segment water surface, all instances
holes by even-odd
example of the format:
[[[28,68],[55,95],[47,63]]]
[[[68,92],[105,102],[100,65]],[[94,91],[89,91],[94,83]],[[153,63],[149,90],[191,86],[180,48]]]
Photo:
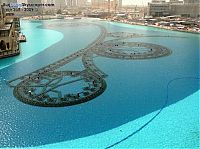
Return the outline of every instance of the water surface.
[[[181,113],[199,114],[198,109],[199,104],[190,103],[186,104],[189,97],[199,90],[199,51],[199,35],[169,31],[139,26],[132,26],[124,24],[103,22],[94,22],[105,26],[109,32],[129,32],[147,35],[160,35],[179,36],[182,38],[174,37],[159,37],[149,38],[145,37],[127,40],[129,41],[138,41],[148,43],[153,43],[165,46],[173,50],[170,56],[156,59],[146,60],[120,60],[107,58],[99,56],[95,58],[95,64],[103,71],[109,75],[106,79],[107,85],[107,89],[102,95],[91,101],[86,103],[69,107],[57,108],[47,108],[37,107],[25,104],[17,100],[12,93],[12,89],[7,86],[5,80],[9,80],[33,71],[62,58],[83,48],[93,41],[99,35],[100,31],[98,27],[91,25],[87,25],[75,27],[66,27],[62,24],[66,22],[62,20],[46,21],[36,22],[24,21],[22,24],[22,31],[26,34],[28,39],[32,38],[31,44],[28,42],[21,46],[22,50],[22,56],[28,49],[30,53],[22,59],[17,57],[0,60],[1,69],[0,76],[0,147],[22,147],[37,146],[62,142],[67,141],[73,146],[73,140],[88,137],[95,139],[99,143],[93,143],[94,147],[106,147],[118,141],[133,131],[137,131],[154,116],[164,106],[168,111],[172,107],[176,110],[176,103],[181,112],[172,113],[167,111],[165,117],[173,117],[178,120]],[[188,143],[182,142],[187,137],[192,138],[190,133],[184,133],[185,138],[181,139],[182,131],[180,126],[184,124],[184,131],[187,127],[188,123],[182,124],[184,117],[177,122],[172,126],[167,124],[161,116],[159,120],[147,126],[148,130],[140,130],[146,135],[141,135],[140,141],[145,140],[145,136],[149,136],[145,142],[151,145],[147,147],[157,147],[159,146],[172,148],[175,147],[197,147],[198,137],[197,135],[188,141]],[[185,121],[191,120],[190,132],[194,132],[198,133],[199,128],[198,121],[198,117],[193,117],[188,114],[185,118]],[[67,70],[83,70],[82,61],[79,58],[63,68]],[[121,143],[126,147],[142,147],[137,135],[131,137],[131,141]],[[174,135],[163,138],[161,136],[156,143],[152,136],[158,131],[160,135],[166,134],[168,130],[161,128],[166,126]],[[106,139],[100,135],[106,133],[112,138],[111,130],[117,130],[118,135],[112,139]],[[130,123],[134,123],[125,131],[122,127]],[[170,81],[174,81],[169,85],[168,100],[167,97],[167,86]],[[77,147],[87,147],[83,140],[82,144],[77,145]],[[198,96],[192,96],[195,102],[198,102]],[[176,127],[180,127],[176,132],[171,131]],[[189,112],[187,107],[194,108]],[[177,140],[171,143],[167,140]],[[132,141],[137,141],[134,146]],[[87,22],[91,22],[88,20],[81,20]],[[122,135],[123,129],[126,133]],[[154,144],[150,143],[154,140]],[[183,104],[178,103],[183,102]]]

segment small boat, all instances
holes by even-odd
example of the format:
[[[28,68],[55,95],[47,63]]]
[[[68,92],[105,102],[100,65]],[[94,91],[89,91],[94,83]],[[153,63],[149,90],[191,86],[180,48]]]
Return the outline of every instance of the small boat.
[[[26,42],[26,36],[22,34],[20,34],[18,38],[19,42]]]

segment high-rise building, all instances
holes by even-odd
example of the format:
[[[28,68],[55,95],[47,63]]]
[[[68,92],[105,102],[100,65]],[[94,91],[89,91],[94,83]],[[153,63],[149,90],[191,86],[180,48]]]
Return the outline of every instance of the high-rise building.
[[[107,1],[105,0],[91,0],[91,4],[92,8],[102,9],[106,9],[107,7]]]
[[[76,7],[77,5],[77,0],[66,0],[66,3],[67,7]]]
[[[168,3],[164,0],[152,0],[152,2],[150,3],[148,3],[148,15],[156,17],[166,16],[170,14],[169,11],[170,8],[169,3]]]
[[[183,17],[191,17],[196,18],[200,16],[200,1],[198,0],[183,0],[185,1],[177,0],[170,0],[169,3],[164,1],[165,0],[152,0],[152,2],[150,3],[148,3],[148,15],[150,15],[156,17],[171,15],[179,15]]]
[[[118,0],[118,7],[121,8],[122,8],[122,0]]]
[[[77,0],[77,6],[80,7],[86,6],[87,0]]]
[[[111,10],[112,11],[118,9],[122,7],[122,0],[91,0],[91,7],[97,9]]]
[[[116,11],[117,9],[121,9],[122,7],[122,0],[111,0],[110,3],[111,7],[111,11],[112,9]]]
[[[184,0],[184,2],[182,3],[177,4],[175,3],[170,5],[170,14],[173,15],[181,15],[183,17],[191,17],[196,18],[200,16],[200,1],[198,0]]]
[[[55,7],[58,8],[62,8],[66,6],[66,1],[64,0],[54,0]]]
[[[199,0],[184,0],[184,4],[199,4],[200,2]]]

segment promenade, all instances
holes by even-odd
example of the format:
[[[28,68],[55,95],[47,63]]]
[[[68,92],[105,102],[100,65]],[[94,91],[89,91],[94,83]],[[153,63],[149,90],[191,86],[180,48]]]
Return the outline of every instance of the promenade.
[[[115,21],[117,20],[113,21],[112,19],[112,22],[125,23],[126,24],[135,25],[146,26],[156,28],[167,30],[176,31],[189,33],[200,34],[200,28],[199,30],[187,29],[183,28],[183,29],[175,27],[165,26],[161,26],[150,24],[146,24],[138,22],[133,22],[125,21],[121,20],[123,21]]]

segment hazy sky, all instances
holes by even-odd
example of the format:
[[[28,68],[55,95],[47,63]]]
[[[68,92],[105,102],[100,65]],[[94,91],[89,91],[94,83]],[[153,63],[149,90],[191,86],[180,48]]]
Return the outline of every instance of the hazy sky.
[[[122,0],[124,6],[125,5],[147,5],[149,1],[150,2],[153,0]],[[92,0],[87,0],[90,1]]]
[[[148,2],[151,2],[151,0],[122,0],[123,4],[128,5],[126,4],[135,5],[147,5]]]
[[[153,0],[122,0],[124,6],[125,5],[147,5],[149,1],[150,2]],[[90,1],[92,0],[87,0]],[[168,1],[170,0],[165,0]]]

